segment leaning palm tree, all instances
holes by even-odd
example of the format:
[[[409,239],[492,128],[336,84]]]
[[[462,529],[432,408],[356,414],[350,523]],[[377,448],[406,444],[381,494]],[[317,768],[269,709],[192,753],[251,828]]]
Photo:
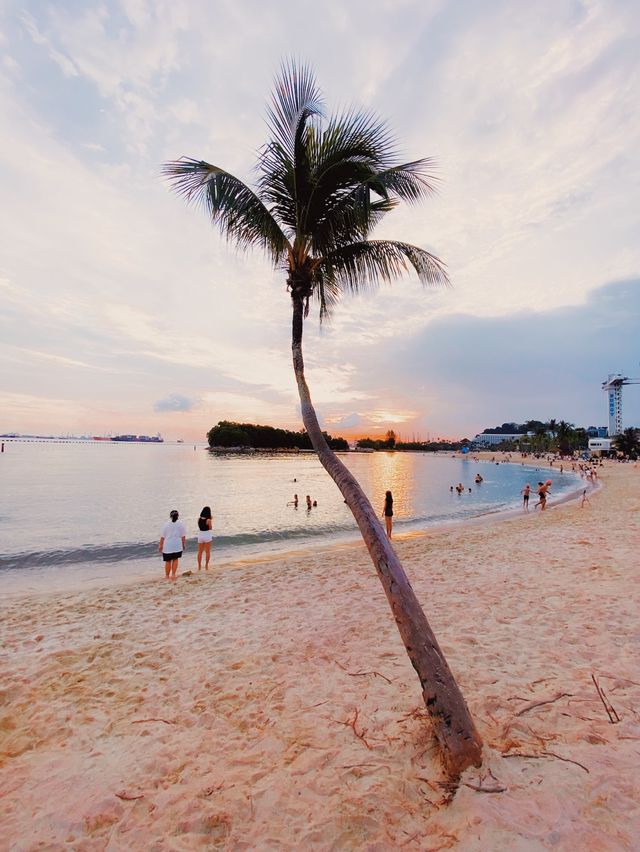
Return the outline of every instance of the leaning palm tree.
[[[292,353],[303,422],[321,462],[336,483],[355,518],[387,596],[407,652],[421,682],[423,695],[447,769],[455,776],[470,765],[480,765],[482,745],[463,698],[404,571],[372,507],[354,476],[329,448],[321,432],[304,373],[302,346],[303,328],[311,300],[317,301],[321,321],[329,316],[343,294],[397,279],[411,266],[424,284],[446,284],[447,278],[443,263],[427,251],[405,242],[368,239],[375,225],[401,201],[415,202],[431,194],[428,159],[399,163],[390,132],[385,124],[371,114],[352,110],[325,120],[321,94],[310,69],[291,62],[282,66],[267,114],[271,138],[259,153],[255,191],[227,171],[202,160],[184,158],[164,164],[164,175],[188,202],[201,202],[214,225],[238,248],[258,247],[266,251],[275,267],[284,269],[292,306]]]

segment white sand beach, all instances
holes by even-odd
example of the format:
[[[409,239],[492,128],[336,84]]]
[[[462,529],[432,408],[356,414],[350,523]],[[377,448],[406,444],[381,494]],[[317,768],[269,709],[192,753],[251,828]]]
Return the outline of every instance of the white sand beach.
[[[584,508],[576,501],[526,515],[399,539],[395,545],[468,703],[485,743],[483,768],[467,771],[449,803],[418,683],[363,544],[311,551],[263,562],[217,565],[210,571],[165,582],[159,562],[157,580],[100,590],[13,598],[2,603],[0,797],[2,849],[207,849],[622,850],[637,848],[640,831],[640,634],[637,590],[640,577],[640,468],[608,462],[601,470],[602,487]],[[195,568],[191,552],[180,569]]]

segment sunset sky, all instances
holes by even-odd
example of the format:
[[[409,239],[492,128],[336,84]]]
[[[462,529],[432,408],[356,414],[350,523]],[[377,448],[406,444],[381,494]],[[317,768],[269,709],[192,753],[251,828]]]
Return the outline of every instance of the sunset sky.
[[[470,437],[487,426],[533,418],[565,419],[584,426],[607,424],[607,404],[600,384],[610,372],[640,377],[640,7],[635,0],[526,2],[418,0],[319,2],[188,0],[61,0],[55,3],[5,0],[0,9],[0,430],[52,434],[161,433],[168,439],[199,440],[221,418],[298,428],[301,424],[290,354],[290,303],[282,274],[258,253],[238,254],[219,237],[200,210],[187,208],[160,178],[161,162],[185,155],[206,159],[251,183],[256,151],[266,138],[265,107],[278,66],[289,55],[312,64],[330,112],[350,104],[368,108],[388,119],[408,160],[430,155],[438,161],[439,194],[427,202],[393,212],[374,235],[410,241],[435,253],[447,263],[453,287],[429,292],[412,277],[374,292],[346,298],[325,327],[312,312],[306,324],[304,345],[308,382],[322,423],[333,435],[379,435],[391,427],[403,437]],[[624,390],[624,425],[640,425],[639,385]]]

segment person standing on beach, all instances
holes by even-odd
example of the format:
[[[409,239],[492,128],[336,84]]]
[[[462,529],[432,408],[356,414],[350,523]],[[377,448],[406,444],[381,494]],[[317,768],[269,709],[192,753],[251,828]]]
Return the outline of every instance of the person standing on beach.
[[[523,507],[527,512],[529,507],[530,487],[530,483],[527,483],[521,492],[523,496]]]
[[[384,508],[382,514],[385,519],[386,531],[387,536],[390,540],[392,538],[393,516],[393,498],[391,490],[387,490],[385,494]]]
[[[161,535],[158,550],[162,555],[165,566],[165,575],[167,579],[175,580],[178,566],[178,562],[186,548],[186,530],[184,525],[179,519],[179,512],[176,510],[172,510],[169,515],[170,519],[164,526]]]
[[[198,570],[200,571],[202,567],[202,556],[205,555],[205,570],[208,570],[210,560],[212,537],[212,514],[209,505],[202,508],[198,522],[198,543],[197,558]]]

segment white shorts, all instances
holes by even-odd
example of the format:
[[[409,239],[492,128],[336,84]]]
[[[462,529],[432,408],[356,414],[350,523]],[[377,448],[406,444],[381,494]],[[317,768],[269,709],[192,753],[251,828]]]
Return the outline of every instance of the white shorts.
[[[199,531],[197,539],[198,543],[211,543],[212,541],[213,534],[211,530],[204,531]]]

